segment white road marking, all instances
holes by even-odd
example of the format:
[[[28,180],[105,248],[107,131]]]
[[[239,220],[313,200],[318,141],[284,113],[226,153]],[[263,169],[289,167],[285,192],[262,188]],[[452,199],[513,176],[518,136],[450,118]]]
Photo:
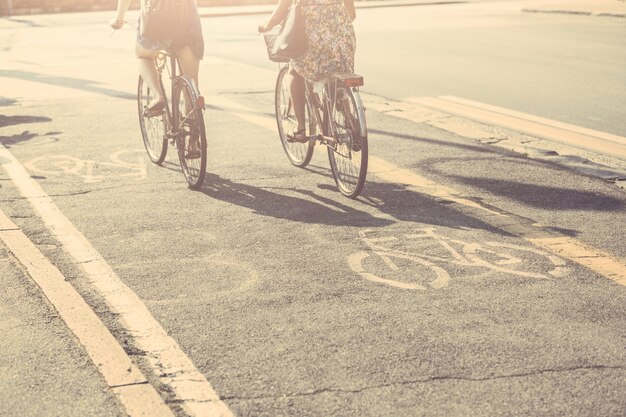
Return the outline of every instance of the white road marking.
[[[467,266],[474,268],[478,267],[483,269],[521,277],[537,279],[546,279],[565,276],[568,272],[564,260],[549,253],[527,246],[493,242],[484,242],[488,246],[475,242],[468,242],[448,237],[438,233],[437,228],[425,227],[405,232],[399,237],[388,235],[378,236],[371,230],[359,230],[359,237],[368,248],[367,252],[358,252],[347,257],[348,265],[363,278],[375,282],[405,289],[426,290],[425,286],[378,276],[368,271],[368,266],[363,261],[372,254],[381,258],[389,270],[396,271],[400,269],[392,259],[402,260],[407,272],[413,275],[413,279],[422,280],[432,278],[433,271],[437,278],[428,284],[435,289],[445,288],[450,280],[448,272],[436,264]],[[520,252],[535,255],[550,261],[552,268],[546,274],[524,270],[524,258],[512,255]],[[411,248],[410,243],[399,250],[387,244],[391,242],[397,242],[401,239],[407,239],[414,242],[419,240],[419,247]],[[445,255],[436,255],[429,250],[424,252],[424,243],[431,249],[439,249]],[[430,268],[431,273],[423,274],[424,267]],[[490,248],[505,248],[505,251],[497,251]],[[484,255],[497,260],[488,260]]]
[[[352,270],[359,274],[363,278],[376,283],[383,284],[393,287],[404,289],[417,290],[423,291],[427,289],[420,284],[404,282],[380,277],[374,274],[367,272],[363,266],[363,261],[372,254],[362,251],[349,255],[347,259],[348,264]],[[438,279],[443,278],[447,283],[448,275],[443,269],[436,267],[440,270],[435,270]]]
[[[369,160],[369,173],[376,175],[380,179],[393,183],[399,183],[413,187],[419,192],[449,203],[446,207],[451,207],[463,213],[528,241],[536,246],[541,247],[555,254],[580,264],[621,285],[626,285],[626,262],[594,248],[588,246],[572,238],[550,230],[543,229],[541,225],[531,224],[513,214],[494,211],[474,201],[461,197],[461,193],[453,189],[434,182],[384,160],[370,155]],[[206,96],[206,102],[213,106],[230,113],[246,121],[276,132],[276,123],[273,117],[263,115],[254,109],[243,105],[235,101],[220,95]]]
[[[626,162],[626,138],[619,136],[554,121],[527,114],[455,97],[449,96],[442,97],[426,97],[408,98],[407,101],[414,103],[450,114],[461,116],[468,119],[499,126],[516,131],[556,141],[567,145],[618,158]]]
[[[62,244],[63,248],[81,268],[89,282],[100,294],[112,312],[118,315],[120,322],[132,338],[135,347],[145,352],[146,358],[159,382],[169,387],[178,404],[191,416],[232,417],[232,413],[220,398],[206,379],[181,349],[175,340],[169,336],[134,292],[124,284],[93,246],[71,223],[13,155],[4,147],[0,147],[0,162],[20,193],[31,205],[57,240]]]
[[[39,250],[13,222],[0,209],[0,238],[38,286],[79,341],[104,378],[108,386],[118,398],[129,416],[154,416],[173,417],[172,412],[139,369],[132,363],[131,359],[113,336],[83,299],[61,273]]]
[[[417,191],[448,202],[447,206],[474,218],[478,219],[497,228],[524,239],[555,254],[580,264],[621,285],[626,285],[626,262],[582,243],[573,238],[558,233],[554,231],[542,229],[541,225],[533,224],[510,213],[497,212],[474,201],[461,197],[461,193],[451,188],[436,183],[405,169],[400,168],[389,162],[370,156],[370,167],[373,174],[384,180],[392,182],[399,182],[414,187]]]
[[[115,152],[109,156],[110,162],[104,161],[85,160],[69,155],[42,155],[25,162],[24,165],[27,170],[36,174],[49,175],[67,175],[69,174],[79,176],[86,183],[95,183],[116,178],[132,178],[136,180],[142,180],[147,178],[147,170],[144,156],[145,151],[141,149],[139,150],[124,150]],[[130,155],[135,155],[135,162],[131,162],[124,159],[130,159]]]
[[[440,99],[455,103],[457,103],[491,112],[505,115],[553,127],[566,131],[574,132],[608,141],[626,145],[626,138],[618,135],[611,134],[561,122],[525,113],[504,108],[454,96],[441,96]]]

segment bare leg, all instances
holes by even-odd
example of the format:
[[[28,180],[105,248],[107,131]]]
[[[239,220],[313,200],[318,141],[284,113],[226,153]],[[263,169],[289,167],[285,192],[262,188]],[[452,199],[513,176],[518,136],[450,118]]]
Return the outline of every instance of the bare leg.
[[[188,76],[192,78],[196,83],[196,85],[199,85],[199,60],[188,46],[182,49],[177,51],[176,55],[181,67],[183,74]]]
[[[289,86],[293,105],[298,127],[297,130],[301,130],[305,128],[305,89],[304,80],[291,66],[287,78],[287,82]]]
[[[176,51],[176,56],[181,67],[182,73],[187,76],[192,78],[198,86],[199,74],[199,60],[188,46],[184,48]],[[199,158],[201,155],[201,150],[199,136],[194,135],[190,138],[187,153],[187,158]],[[185,97],[185,109],[194,109],[195,103],[187,102],[188,97]]]
[[[158,52],[149,51],[137,44],[136,47],[136,55],[138,59],[138,63],[139,73],[150,89],[154,95],[153,103],[165,101],[164,100],[159,83],[159,76],[154,59]]]

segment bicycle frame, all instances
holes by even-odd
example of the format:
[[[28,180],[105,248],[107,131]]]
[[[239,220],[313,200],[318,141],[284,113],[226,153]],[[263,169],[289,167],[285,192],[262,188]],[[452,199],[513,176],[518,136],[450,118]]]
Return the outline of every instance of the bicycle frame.
[[[294,71],[287,65],[281,65],[277,76],[274,100],[275,114],[281,144],[290,162],[295,166],[302,168],[310,162],[316,143],[326,146],[332,175],[340,192],[350,198],[356,198],[363,188],[367,172],[368,139],[364,108],[357,87],[363,86],[363,78],[353,73],[335,73],[320,81],[312,82],[305,80],[298,80],[301,85],[301,108],[295,109],[290,85],[294,80]],[[298,133],[298,138],[292,137],[291,132],[297,134],[296,128],[300,129],[304,128],[306,137]]]
[[[175,56],[164,51],[160,51],[155,59],[155,61],[159,75],[159,83],[161,91],[165,98],[165,119],[167,128],[165,133],[166,139],[174,140],[180,136],[178,130],[173,126],[174,114],[173,112],[178,112],[177,108],[170,109],[169,100],[167,99],[168,95],[165,90],[162,77],[163,71],[168,63],[168,57],[170,66],[168,70],[168,74],[171,82],[171,88],[169,96],[172,100],[174,96],[174,85],[177,75],[178,77],[179,66],[178,61]],[[162,59],[162,63],[158,62]]]
[[[158,83],[152,92],[143,78],[139,76],[138,89],[138,104],[140,123],[144,145],[153,163],[160,164],[165,160],[168,145],[174,146],[177,150],[183,173],[190,187],[195,190],[202,184],[206,171],[206,155],[207,151],[205,126],[204,121],[204,99],[199,91],[195,80],[183,73],[181,65],[176,56],[165,51],[159,51],[154,58],[154,63],[158,78]],[[164,100],[162,110],[149,112],[148,107],[148,101],[153,102],[156,90],[160,92]],[[168,81],[166,77],[169,77],[170,85],[166,85]]]
[[[355,88],[362,84],[362,80],[350,83],[350,80],[357,80],[353,78],[342,79],[341,76],[334,76],[315,82],[305,81],[305,98],[315,120],[316,125],[322,128],[322,132],[317,135],[315,139],[321,143],[335,148],[340,138],[338,138],[335,129],[335,124],[325,118],[332,117],[337,103],[337,93],[339,85],[346,88]],[[358,107],[363,108],[360,98],[357,94],[356,98]],[[365,133],[366,128],[362,124],[357,131]]]
[[[167,96],[173,100],[175,91],[175,84],[179,76],[183,74],[180,65],[176,56],[166,51],[160,51],[155,59],[159,75],[159,86],[164,97],[166,97],[165,103],[165,119],[167,128],[165,134],[166,138],[170,140],[176,140],[182,135],[178,127],[173,125],[173,120],[178,120],[178,116],[179,109],[175,106],[170,109],[170,105]],[[168,96],[163,83],[163,71],[168,63],[168,57],[169,61],[168,75],[171,82],[171,89]],[[199,109],[204,110],[205,105],[203,96],[198,96],[197,100],[194,104],[192,111]]]

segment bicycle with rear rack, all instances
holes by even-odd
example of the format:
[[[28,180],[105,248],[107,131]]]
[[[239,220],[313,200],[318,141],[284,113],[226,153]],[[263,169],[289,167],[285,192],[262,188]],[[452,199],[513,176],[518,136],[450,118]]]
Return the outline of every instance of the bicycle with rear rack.
[[[139,119],[143,142],[149,157],[153,163],[161,165],[165,159],[168,147],[168,143],[176,147],[183,174],[190,188],[197,189],[202,185],[206,173],[207,153],[207,145],[204,118],[205,103],[195,81],[191,78],[183,74],[176,57],[166,51],[160,51],[155,60],[159,76],[159,86],[165,99],[165,105],[162,113],[155,115],[147,111],[149,105],[154,97],[154,93],[140,75],[138,82],[137,98]],[[163,82],[170,83],[171,87],[169,96]]]
[[[312,82],[305,80],[305,121],[307,141],[303,143],[289,140],[288,133],[297,130],[297,123],[288,85],[285,80],[289,70],[289,64],[282,64],[277,79],[275,91],[275,112],[280,139],[284,150],[290,162],[297,167],[305,167],[310,161],[316,144],[324,145],[327,149],[331,170],[337,186],[341,193],[350,198],[356,198],[362,190],[366,179],[368,160],[368,143],[365,110],[358,89],[363,83],[363,78],[356,74],[335,74],[320,81]]]

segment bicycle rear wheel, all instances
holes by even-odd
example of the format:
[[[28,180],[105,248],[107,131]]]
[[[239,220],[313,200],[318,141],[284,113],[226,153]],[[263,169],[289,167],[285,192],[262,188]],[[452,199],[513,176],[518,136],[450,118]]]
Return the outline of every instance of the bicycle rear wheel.
[[[297,123],[294,110],[292,103],[289,86],[286,81],[289,67],[285,66],[280,71],[277,78],[275,93],[275,112],[280,139],[284,150],[288,158],[293,165],[300,167],[304,167],[310,162],[314,148],[314,144],[311,140],[305,143],[291,142],[287,141],[287,134],[297,129]],[[310,109],[307,104],[305,108],[307,136],[314,136],[316,131],[314,123],[311,123]]]
[[[177,77],[173,101],[175,107],[174,114],[174,126],[178,134],[176,141],[181,168],[190,188],[197,189],[201,186],[206,173],[207,151],[207,144],[203,113],[204,107],[203,100],[194,81],[186,76]]]
[[[358,92],[352,88],[337,86],[335,103],[330,120],[334,125],[336,143],[328,146],[329,161],[333,175],[340,192],[350,198],[356,198],[362,190],[366,177],[368,161],[368,151],[367,130],[364,109]]]
[[[145,110],[151,102],[154,95],[146,83],[140,75],[138,82],[137,98],[139,122],[142,135],[143,142],[149,157],[152,162],[160,165],[165,159],[167,152],[167,140],[165,134],[165,113],[159,116],[152,117],[148,117],[144,115]]]

